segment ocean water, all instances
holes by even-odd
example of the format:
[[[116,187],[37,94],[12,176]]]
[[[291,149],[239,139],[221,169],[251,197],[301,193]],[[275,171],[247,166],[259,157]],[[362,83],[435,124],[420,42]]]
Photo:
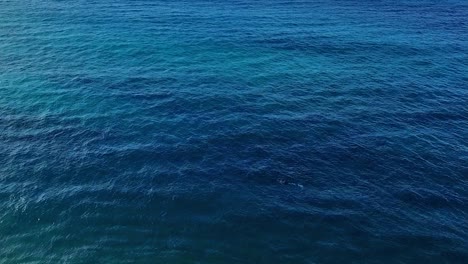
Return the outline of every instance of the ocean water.
[[[0,263],[382,263],[468,263],[468,1],[459,0],[424,1],[316,0],[213,0],[168,1],[156,0],[1,0],[0,5]]]

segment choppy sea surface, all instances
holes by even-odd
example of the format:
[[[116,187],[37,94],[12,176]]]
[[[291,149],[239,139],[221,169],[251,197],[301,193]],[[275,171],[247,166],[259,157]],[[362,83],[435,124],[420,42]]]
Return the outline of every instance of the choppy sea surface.
[[[1,0],[0,5],[0,263],[396,263],[468,263],[468,2],[459,0],[423,1],[317,0],[232,0],[205,1],[117,0]]]

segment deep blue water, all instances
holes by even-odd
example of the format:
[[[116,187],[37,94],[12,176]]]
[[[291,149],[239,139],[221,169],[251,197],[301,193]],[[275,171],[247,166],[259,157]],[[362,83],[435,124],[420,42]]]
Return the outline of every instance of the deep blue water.
[[[320,0],[316,1],[258,0],[179,1],[143,0],[1,0],[0,5],[0,263],[374,263],[468,263],[468,2],[463,0],[421,1]]]

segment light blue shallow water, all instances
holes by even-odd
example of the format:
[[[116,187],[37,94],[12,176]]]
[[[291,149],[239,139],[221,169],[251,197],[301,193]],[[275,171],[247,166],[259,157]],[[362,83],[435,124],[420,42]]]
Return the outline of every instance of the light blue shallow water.
[[[464,1],[368,1],[364,0],[318,1],[237,0],[225,1],[96,0],[92,1],[4,0],[0,1],[0,263],[468,263],[468,3]]]

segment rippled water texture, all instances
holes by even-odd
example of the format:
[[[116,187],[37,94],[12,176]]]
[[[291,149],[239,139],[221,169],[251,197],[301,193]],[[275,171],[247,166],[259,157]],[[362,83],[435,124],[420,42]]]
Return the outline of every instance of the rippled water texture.
[[[356,0],[320,1],[236,0],[232,1],[90,0],[1,0],[0,5],[0,263],[398,263],[468,263],[468,2],[459,0],[425,1]]]

